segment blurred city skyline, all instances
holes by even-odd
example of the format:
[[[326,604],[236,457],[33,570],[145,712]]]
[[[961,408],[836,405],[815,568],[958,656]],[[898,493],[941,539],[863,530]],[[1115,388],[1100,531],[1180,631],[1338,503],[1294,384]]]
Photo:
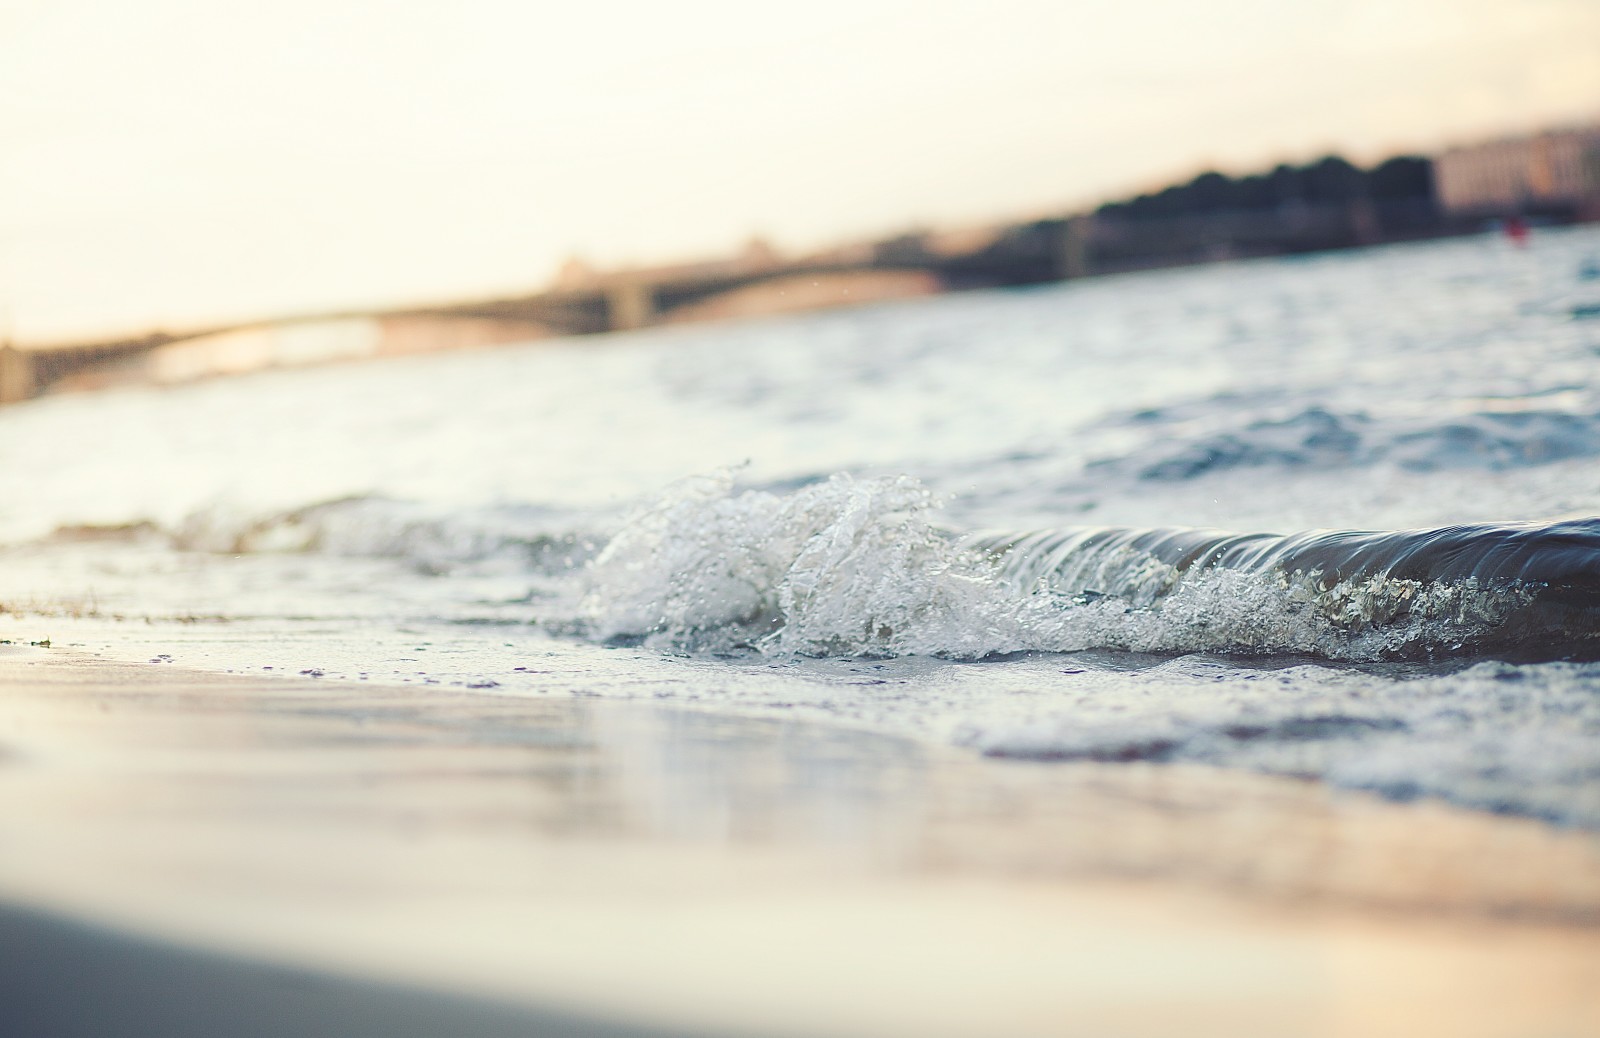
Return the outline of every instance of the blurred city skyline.
[[[148,0],[0,1],[0,336],[43,341],[337,307],[374,306],[525,289],[548,282],[571,255],[603,267],[725,253],[757,234],[791,251],[918,227],[948,228],[1081,208],[1213,168],[1234,172],[1336,152],[1361,162],[1587,120],[1600,116],[1600,6],[1584,0],[1282,4],[1233,0],[1198,6],[1163,0],[1106,8],[1022,0],[925,8],[907,3],[823,0],[782,10],[703,0],[680,4],[517,5],[490,0],[427,8],[354,0],[247,5]]]

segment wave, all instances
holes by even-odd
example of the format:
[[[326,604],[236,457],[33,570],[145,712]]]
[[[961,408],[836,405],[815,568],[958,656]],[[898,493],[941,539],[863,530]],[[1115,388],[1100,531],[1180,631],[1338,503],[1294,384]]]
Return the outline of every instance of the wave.
[[[1284,419],[1257,419],[1238,427],[1193,439],[1163,440],[1121,458],[1105,459],[1090,464],[1093,472],[1127,475],[1141,481],[1170,482],[1185,481],[1229,469],[1270,467],[1319,470],[1387,464],[1409,471],[1473,470],[1502,471],[1600,454],[1600,414],[1582,414],[1556,410],[1507,410],[1465,414],[1447,421],[1423,422],[1375,419],[1361,413],[1338,413],[1314,406]],[[1173,415],[1146,411],[1140,416],[1144,423],[1183,419],[1183,412],[1177,408]]]
[[[539,622],[552,632],[673,651],[736,651],[815,656],[935,656],[966,659],[1023,651],[1125,650],[1172,654],[1200,652],[1307,656],[1356,661],[1490,657],[1518,660],[1600,659],[1600,518],[1541,524],[1474,525],[1402,532],[1316,531],[1286,536],[1183,528],[1068,527],[1022,532],[964,533],[950,529],[932,492],[911,477],[833,477],[751,489],[724,472],[683,481],[624,519],[511,505],[450,510],[374,497],[350,498],[262,516],[206,511],[167,531],[149,524],[58,530],[57,539],[156,539],[181,550],[235,554],[288,552],[393,559],[419,575],[442,578],[490,572],[526,582],[543,604]]]
[[[1337,658],[1409,659],[1478,654],[1521,659],[1594,658],[1600,651],[1600,518],[1545,524],[1481,524],[1402,532],[1316,531],[1287,536],[1194,529],[1085,528],[976,536],[968,541],[997,559],[1002,575],[1020,590],[1068,597],[1082,605],[1120,604],[1133,614],[1184,616],[1191,637],[1184,648],[1231,650],[1302,650]],[[1156,647],[1162,633],[1148,632],[1145,647]]]
[[[556,575],[581,569],[607,539],[602,523],[592,517],[528,506],[505,505],[464,509],[446,509],[365,494],[264,514],[218,507],[197,511],[170,528],[146,520],[114,525],[60,525],[48,540],[60,542],[95,541],[158,541],[178,550],[219,554],[309,553],[341,557],[398,559],[422,573],[442,574],[459,564],[501,558],[536,573]]]
[[[741,649],[812,655],[932,655],[967,658],[1026,650],[1059,651],[1105,648],[1153,652],[1296,654],[1365,661],[1487,656],[1522,660],[1600,658],[1600,518],[1547,524],[1478,525],[1393,533],[1323,531],[1287,536],[1181,529],[1084,528],[959,536],[939,526],[933,495],[909,476],[864,480],[841,475],[785,496],[736,488],[730,474],[688,480],[634,515],[585,570],[584,621],[597,639],[689,651]]]
[[[993,568],[931,524],[934,498],[919,482],[906,476],[859,480],[842,474],[787,495],[737,489],[729,471],[685,481],[635,514],[590,565],[583,611],[594,635],[606,641],[636,641],[660,648],[702,651],[740,648],[810,655],[909,655],[982,656],[1014,644],[1026,634],[1006,608]]]

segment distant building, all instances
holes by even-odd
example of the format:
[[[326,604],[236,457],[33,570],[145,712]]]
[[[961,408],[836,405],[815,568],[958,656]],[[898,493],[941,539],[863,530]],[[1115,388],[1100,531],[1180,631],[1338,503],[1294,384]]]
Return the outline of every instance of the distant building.
[[[1451,150],[1435,159],[1434,170],[1437,198],[1447,214],[1484,215],[1529,211],[1547,211],[1581,219],[1600,215],[1600,126],[1583,129],[1548,132],[1525,138],[1503,140]]]

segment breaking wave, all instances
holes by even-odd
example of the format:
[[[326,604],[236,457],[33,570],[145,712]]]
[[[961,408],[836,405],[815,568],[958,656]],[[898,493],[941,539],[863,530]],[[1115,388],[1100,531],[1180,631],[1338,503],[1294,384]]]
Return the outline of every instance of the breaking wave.
[[[1545,524],[1470,525],[1405,532],[1316,531],[1288,536],[1187,529],[1086,528],[974,537],[970,542],[999,559],[1003,575],[1019,590],[1061,596],[1104,611],[1107,601],[1123,608],[1132,629],[1145,628],[1140,649],[1303,651],[1335,658],[1407,659],[1467,655],[1491,655],[1519,659],[1592,658],[1600,649],[1600,518]]]
[[[636,513],[592,563],[583,609],[597,636],[609,641],[640,641],[655,647],[697,650],[752,648],[775,653],[981,656],[1017,645],[1026,633],[1004,601],[994,567],[954,542],[930,523],[935,501],[921,483],[907,477],[861,480],[841,475],[786,496],[760,491],[737,492],[730,473],[683,481],[658,501]]]
[[[673,651],[753,651],[777,655],[981,657],[1012,652],[1111,649],[1156,653],[1291,654],[1355,661],[1490,657],[1511,660],[1600,659],[1600,517],[1544,524],[1475,525],[1400,532],[1316,531],[1285,536],[1188,528],[1081,527],[963,534],[950,529],[932,492],[910,476],[859,478],[841,474],[819,481],[751,489],[727,471],[683,481],[625,518],[506,505],[451,511],[377,497],[355,497],[262,516],[201,511],[169,531],[148,523],[60,529],[56,539],[157,539],[181,550],[226,554],[299,553],[389,559],[428,577],[491,570],[528,583],[555,609],[540,620],[549,631]]]
[[[856,479],[842,475],[786,495],[738,489],[727,473],[687,481],[632,516],[587,568],[582,617],[593,637],[688,652],[738,649],[811,655],[931,655],[964,658],[1027,650],[1058,651],[1105,648],[1155,652],[1302,654],[1357,661],[1489,656],[1511,659],[1583,659],[1600,657],[1600,518],[1547,524],[1465,526],[1395,533],[1322,531],[1285,536],[1179,529],[1084,528],[959,536],[941,527],[933,495],[911,478]]]

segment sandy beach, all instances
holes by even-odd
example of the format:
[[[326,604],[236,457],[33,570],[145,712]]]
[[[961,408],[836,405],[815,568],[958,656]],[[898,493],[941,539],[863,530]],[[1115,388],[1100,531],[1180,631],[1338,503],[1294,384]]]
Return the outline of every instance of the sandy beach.
[[[809,2],[805,5],[0,2],[0,507],[0,1038],[1600,1038],[1600,61],[1600,0],[1295,5]]]
[[[1591,835],[1425,803],[1396,805],[1314,784],[1192,767],[1025,764],[850,729],[632,703],[218,676],[10,646],[0,658],[0,894],[7,900],[0,946],[8,1033],[113,1033],[969,1035],[974,1034],[1587,1035],[1600,1023],[1600,841]]]

